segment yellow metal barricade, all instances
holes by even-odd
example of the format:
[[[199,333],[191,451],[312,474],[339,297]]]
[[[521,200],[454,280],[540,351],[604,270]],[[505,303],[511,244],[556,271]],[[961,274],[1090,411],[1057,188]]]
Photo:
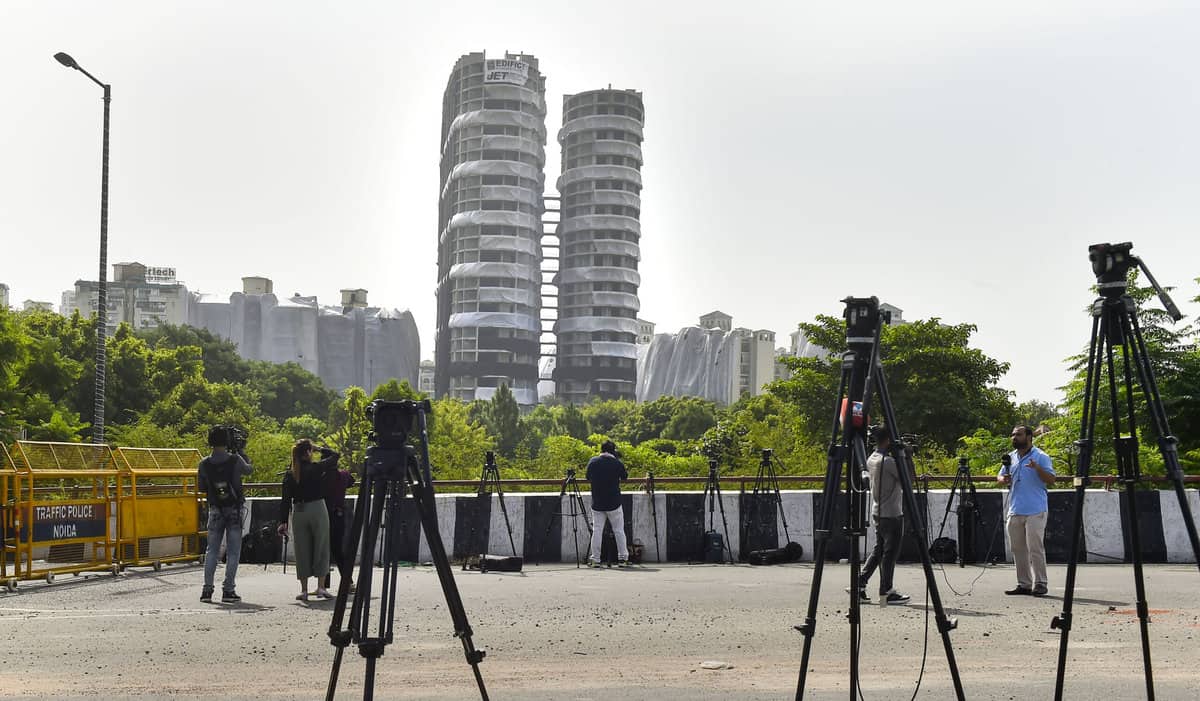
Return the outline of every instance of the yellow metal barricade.
[[[14,525],[17,514],[16,499],[16,471],[7,447],[0,442],[0,577],[6,585],[10,577],[10,565],[15,564],[16,540],[16,530]]]
[[[5,459],[11,467],[4,470],[3,489],[5,499],[4,584],[13,590],[17,581],[43,577],[51,583],[56,574],[108,570],[115,574],[120,570],[115,559],[117,465],[107,445],[17,441]]]
[[[121,447],[115,451],[119,472],[118,488],[119,518],[119,558],[122,565],[151,565],[157,571],[164,562],[194,561],[200,558],[200,541],[203,525],[200,518],[200,496],[197,481],[197,467],[203,456],[196,449],[160,449]]]

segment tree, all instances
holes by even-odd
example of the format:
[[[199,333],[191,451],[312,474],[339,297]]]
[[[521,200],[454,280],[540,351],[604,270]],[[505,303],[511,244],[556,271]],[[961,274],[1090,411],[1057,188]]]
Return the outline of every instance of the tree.
[[[636,403],[630,400],[616,400],[595,400],[580,408],[593,434],[610,435],[625,416],[636,410]]]
[[[879,350],[900,429],[904,433],[920,435],[924,441],[951,452],[960,437],[973,433],[977,427],[1011,424],[1016,416],[1009,393],[995,385],[1010,367],[969,346],[970,338],[977,328],[970,324],[947,325],[935,319],[882,327]],[[841,355],[846,349],[844,323],[830,316],[818,316],[815,323],[801,323],[800,327],[812,341],[832,351],[828,358],[797,358],[784,361],[792,371],[792,378],[770,384],[767,391],[797,407],[809,434],[816,435],[829,431],[835,411],[841,371]]]
[[[219,338],[206,329],[182,325],[162,325],[153,329],[138,331],[137,335],[145,341],[149,347],[157,349],[172,349],[187,346],[199,348],[204,369],[204,377],[212,382],[246,383],[251,377],[251,362],[244,359],[239,355],[235,344],[230,341]]]
[[[484,408],[483,419],[488,431],[496,439],[496,450],[501,455],[512,459],[516,453],[516,449],[522,439],[519,407],[513,394],[506,384],[502,384]]]
[[[585,440],[591,431],[587,419],[579,408],[571,404],[562,407],[559,417],[559,422],[563,433],[581,441]]]
[[[699,439],[710,428],[715,424],[715,404],[694,398],[687,398],[675,406],[674,410],[659,435],[666,439],[679,441]]]
[[[365,408],[369,402],[364,390],[360,387],[352,386],[345,391],[343,400],[332,404],[328,424],[330,432],[324,440],[334,449],[340,453],[345,464],[354,468],[360,468],[365,460],[366,440],[371,427],[371,421],[366,417]]]
[[[251,375],[246,384],[261,397],[261,408],[263,412],[279,421],[295,416],[320,414],[336,396],[332,391],[328,390],[317,376],[292,361],[280,364],[256,360],[252,365]]]
[[[433,402],[433,414],[436,421],[436,430],[430,429],[429,450],[432,474],[438,479],[470,479],[478,477],[486,452],[494,448],[495,442],[484,427],[470,420],[466,404],[454,399],[443,399]]]
[[[390,401],[399,401],[408,400],[417,401],[425,399],[426,395],[414,389],[407,380],[397,381],[394,377],[386,382],[377,386],[370,397],[372,401],[379,399]]]

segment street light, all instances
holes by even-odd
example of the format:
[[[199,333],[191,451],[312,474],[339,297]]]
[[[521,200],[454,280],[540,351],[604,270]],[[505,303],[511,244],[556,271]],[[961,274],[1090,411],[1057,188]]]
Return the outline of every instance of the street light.
[[[94,391],[93,442],[100,445],[105,442],[104,410],[105,406],[106,360],[107,287],[106,282],[109,149],[109,117],[111,97],[111,86],[100,81],[85,70],[68,54],[60,52],[53,56],[62,65],[79,71],[103,89],[103,128],[101,202],[98,294]]]

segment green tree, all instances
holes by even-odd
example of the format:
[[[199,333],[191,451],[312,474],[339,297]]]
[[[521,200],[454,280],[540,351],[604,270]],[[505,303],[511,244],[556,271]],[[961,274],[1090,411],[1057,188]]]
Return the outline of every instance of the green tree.
[[[523,438],[521,429],[520,410],[513,394],[506,384],[502,384],[485,407],[483,413],[483,419],[488,431],[496,440],[496,450],[500,455],[510,458],[514,457],[517,447]]]
[[[364,389],[352,385],[345,391],[343,400],[332,404],[328,425],[330,433],[326,437],[324,441],[341,454],[343,463],[353,469],[360,469],[365,459],[367,435],[371,429],[371,421],[366,417],[365,410],[369,402]]]
[[[486,451],[495,449],[495,442],[484,427],[470,419],[467,405],[455,399],[443,399],[433,402],[433,416],[436,421],[436,430],[430,430],[429,447],[431,470],[436,479],[471,479],[478,478]]]
[[[205,378],[211,382],[246,383],[251,377],[251,362],[244,359],[239,355],[235,344],[216,336],[206,329],[182,325],[163,325],[153,329],[138,331],[138,336],[144,340],[149,347],[157,349],[173,349],[187,346],[199,348]]]
[[[579,408],[572,404],[562,406],[559,421],[563,433],[581,441],[585,440],[591,431],[587,419]]]
[[[687,398],[677,403],[665,425],[659,435],[665,439],[681,441],[699,439],[710,428],[716,424],[715,404],[694,398]]]
[[[318,377],[293,361],[280,364],[256,360],[252,365],[251,375],[246,384],[261,397],[261,411],[281,422],[292,416],[320,414],[337,395],[327,389]]]
[[[293,439],[298,440],[304,438],[316,439],[325,435],[330,431],[326,422],[308,414],[299,416],[287,418],[283,423],[283,431]]]
[[[636,410],[636,403],[630,400],[594,400],[580,408],[593,434],[611,435],[625,416]]]
[[[417,401],[425,399],[426,395],[414,389],[407,380],[397,380],[394,377],[386,382],[377,386],[371,396],[371,400],[380,399],[390,401],[397,401],[410,400]]]

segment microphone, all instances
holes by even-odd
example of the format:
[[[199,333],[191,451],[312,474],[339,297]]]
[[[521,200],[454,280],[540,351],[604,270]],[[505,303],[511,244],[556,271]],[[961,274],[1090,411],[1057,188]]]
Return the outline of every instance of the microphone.
[[[1010,485],[1013,480],[1014,475],[1014,471],[1012,467],[1012,459],[1010,453],[1006,453],[1002,456],[1001,460],[1004,471],[1010,480]]]

